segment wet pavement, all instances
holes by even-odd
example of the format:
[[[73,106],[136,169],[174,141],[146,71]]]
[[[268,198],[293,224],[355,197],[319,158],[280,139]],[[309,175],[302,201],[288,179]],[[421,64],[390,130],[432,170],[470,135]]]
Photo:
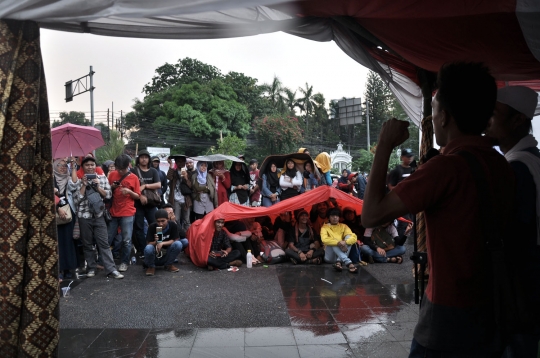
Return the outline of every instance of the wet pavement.
[[[226,271],[210,272],[194,266],[181,255],[180,272],[171,273],[158,269],[154,277],[146,277],[141,265],[130,266],[123,280],[107,279],[101,271],[95,278],[76,280],[71,286],[70,296],[61,298],[61,322],[59,357],[150,357],[154,358],[175,357],[259,357],[407,357],[414,327],[418,318],[418,307],[414,303],[414,286],[409,265],[379,264],[361,268],[356,275],[346,272],[335,272],[330,265],[312,266],[295,266],[287,264],[249,269],[243,266],[235,273]],[[374,277],[386,270],[397,270],[395,274],[384,274],[384,284]]]

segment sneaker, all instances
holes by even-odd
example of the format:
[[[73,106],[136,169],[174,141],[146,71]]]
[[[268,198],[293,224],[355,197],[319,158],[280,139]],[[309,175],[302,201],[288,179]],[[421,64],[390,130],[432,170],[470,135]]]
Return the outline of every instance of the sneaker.
[[[242,265],[242,261],[240,260],[235,260],[231,262],[228,264],[231,266],[241,267]]]
[[[146,276],[154,276],[155,272],[155,267],[149,267],[146,271]]]
[[[115,270],[115,271],[112,272],[107,275],[107,277],[112,277],[116,279],[120,279],[124,278],[124,275],[120,274],[119,272]]]
[[[88,277],[94,277],[95,275],[95,271],[93,270],[89,270],[86,275]]]
[[[121,263],[121,265],[119,267],[118,271],[123,272],[127,271],[128,269],[128,268],[127,264],[123,263]]]
[[[169,272],[178,272],[179,270],[178,268],[173,265],[167,265],[169,266],[165,266],[165,270]]]

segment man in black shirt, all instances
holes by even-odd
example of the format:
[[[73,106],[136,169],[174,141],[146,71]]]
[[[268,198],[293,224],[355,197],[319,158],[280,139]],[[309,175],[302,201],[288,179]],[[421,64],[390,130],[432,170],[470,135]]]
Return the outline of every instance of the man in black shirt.
[[[411,164],[414,160],[414,155],[411,149],[401,149],[401,164],[396,166],[388,175],[387,180],[387,186],[389,190],[393,190],[400,182],[411,175],[415,168],[412,167]],[[407,229],[408,224],[402,221],[398,221],[397,230],[399,237],[404,236]],[[407,214],[402,217],[409,219],[408,220],[412,221],[412,214]]]
[[[240,256],[240,252],[237,250],[233,250],[228,237],[226,233],[223,229],[224,223],[224,219],[219,219],[214,222],[215,231],[212,240],[212,242],[208,258],[208,270],[211,271],[215,269],[225,269],[230,266],[241,266],[242,262],[239,260]]]
[[[293,264],[320,264],[322,263],[325,252],[320,241],[320,236],[314,234],[313,229],[308,225],[309,219],[309,215],[307,211],[302,209],[298,214],[298,223],[290,229],[287,234],[288,247],[285,252]]]
[[[146,196],[142,194],[144,189],[152,189],[159,190],[161,186],[160,178],[157,170],[150,166],[150,156],[149,152],[145,150],[141,150],[138,155],[135,168],[131,168],[131,172],[139,178],[140,182],[140,190],[141,192],[140,199],[135,201],[136,214],[134,220],[134,232],[135,236],[134,245],[141,258],[144,257],[143,251],[146,245],[146,239],[144,233],[144,221],[145,217],[149,226],[155,222],[155,214],[157,210],[156,206],[148,204]]]
[[[165,266],[165,270],[171,272],[177,272],[180,270],[172,264],[182,249],[182,244],[179,240],[179,232],[176,222],[168,220],[169,213],[165,210],[161,209],[156,211],[155,218],[156,222],[152,224],[148,227],[147,238],[147,244],[144,250],[144,262],[147,267],[146,276],[154,276],[156,266]]]
[[[163,206],[164,203],[164,194],[166,193],[168,185],[167,174],[163,171],[160,168],[160,161],[159,157],[156,156],[152,158],[152,167],[157,170],[159,175],[161,186],[159,190],[158,188],[158,192],[161,198],[161,202]]]

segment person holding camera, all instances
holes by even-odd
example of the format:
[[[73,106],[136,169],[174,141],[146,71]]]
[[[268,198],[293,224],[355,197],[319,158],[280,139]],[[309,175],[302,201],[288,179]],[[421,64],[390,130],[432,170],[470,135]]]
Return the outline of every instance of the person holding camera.
[[[154,276],[156,266],[164,266],[166,271],[174,273],[180,271],[173,264],[178,255],[182,249],[182,244],[179,240],[179,231],[176,222],[169,220],[169,213],[163,209],[158,209],[155,214],[155,222],[148,227],[147,236],[147,244],[144,250],[144,261],[146,268],[146,276]]]
[[[73,198],[77,211],[85,260],[88,266],[87,277],[91,277],[95,276],[97,266],[95,253],[93,249],[93,241],[95,240],[103,262],[104,267],[109,276],[119,279],[124,277],[116,269],[108,241],[108,235],[107,226],[103,215],[105,207],[102,199],[110,199],[112,194],[110,185],[106,176],[96,174],[96,162],[93,157],[89,156],[83,159],[81,163],[84,175],[78,180],[76,171],[72,171],[72,176],[68,184],[68,188],[73,192]]]

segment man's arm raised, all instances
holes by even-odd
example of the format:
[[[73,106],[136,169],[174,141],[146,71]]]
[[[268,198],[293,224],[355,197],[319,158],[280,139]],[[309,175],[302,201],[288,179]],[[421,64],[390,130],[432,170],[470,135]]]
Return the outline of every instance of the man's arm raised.
[[[376,227],[408,213],[408,210],[395,192],[393,191],[387,194],[385,188],[387,170],[390,156],[392,153],[393,148],[404,142],[409,136],[408,128],[409,123],[395,119],[391,119],[383,124],[379,137],[379,141],[377,147],[368,183],[365,192],[361,219],[363,227]]]

